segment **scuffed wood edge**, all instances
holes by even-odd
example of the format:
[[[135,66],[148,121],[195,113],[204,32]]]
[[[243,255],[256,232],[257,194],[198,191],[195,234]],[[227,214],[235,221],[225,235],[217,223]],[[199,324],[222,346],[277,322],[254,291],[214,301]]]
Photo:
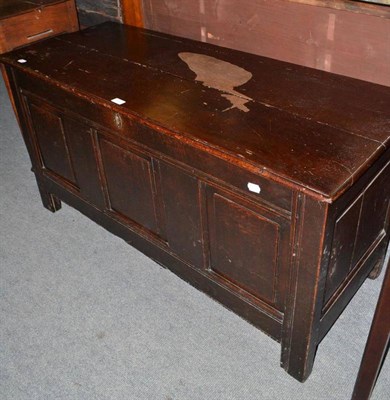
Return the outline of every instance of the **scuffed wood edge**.
[[[298,3],[307,5],[318,6],[335,9],[343,11],[356,12],[354,13],[366,14],[378,17],[386,18],[390,18],[390,6],[382,4],[367,3],[359,1],[343,0],[286,0],[289,2]]]
[[[3,77],[4,82],[8,93],[10,102],[20,129],[22,130],[22,128],[21,123],[19,118],[19,114],[17,110],[16,104],[13,92],[11,88],[11,84],[10,79],[5,66],[4,64],[0,62],[0,72]]]
[[[139,27],[144,27],[143,20],[143,15],[142,0],[120,0],[120,4],[122,15],[122,20],[124,24]]]

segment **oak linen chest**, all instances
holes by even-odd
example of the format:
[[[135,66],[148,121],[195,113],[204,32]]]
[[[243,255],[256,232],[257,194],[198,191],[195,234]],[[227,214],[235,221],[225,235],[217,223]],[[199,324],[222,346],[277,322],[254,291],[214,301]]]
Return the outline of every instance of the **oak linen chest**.
[[[296,379],[304,381],[311,372],[317,346],[368,275],[376,276],[383,262],[389,238],[390,161],[390,88],[207,44],[113,23],[106,23],[83,31],[62,35],[1,56],[4,74],[30,156],[44,206],[54,213],[64,201],[261,329],[282,344],[281,365]]]

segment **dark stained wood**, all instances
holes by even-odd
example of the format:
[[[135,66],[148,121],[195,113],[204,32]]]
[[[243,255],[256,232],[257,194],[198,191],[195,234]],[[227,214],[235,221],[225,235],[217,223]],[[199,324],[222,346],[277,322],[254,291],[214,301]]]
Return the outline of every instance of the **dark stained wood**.
[[[363,190],[353,204],[348,207],[336,222],[335,227],[331,260],[328,272],[327,280],[325,301],[329,300],[336,290],[341,288],[343,283],[352,275],[356,273],[356,269],[368,253],[374,250],[373,245],[379,245],[385,239],[390,219],[390,206],[388,201],[383,201],[386,197],[386,193],[390,184],[390,167],[388,164],[381,173],[371,181],[370,186]]]
[[[290,228],[290,222],[281,217],[266,210],[257,207],[253,204],[212,186],[208,186],[206,190],[207,212],[207,226],[209,249],[209,258],[207,267],[210,272],[241,288],[277,309],[283,311],[284,300],[283,296],[287,280],[287,271],[286,256],[288,252]]]
[[[100,109],[84,98],[76,96],[64,91],[53,85],[38,78],[16,73],[19,82],[21,87],[28,87],[36,94],[50,102],[66,109],[73,114],[81,116],[99,127],[105,126],[111,129],[111,133],[142,145],[148,149],[158,153],[162,152],[175,161],[191,167],[189,171],[193,174],[193,169],[206,174],[212,169],[213,175],[220,183],[227,182],[245,195],[253,198],[265,205],[271,205],[278,208],[283,212],[290,214],[292,197],[292,193],[290,189],[268,180],[263,176],[259,176],[259,167],[248,165],[245,169],[229,162],[230,158],[224,159],[209,153],[205,153],[203,146],[197,142],[187,140],[183,137],[179,144],[174,135],[170,135],[168,131],[165,135],[160,135],[146,120],[141,124],[137,117],[130,118],[123,114],[104,107]],[[252,182],[261,186],[261,196],[254,193],[248,192],[247,183]]]
[[[24,102],[24,106],[31,119],[31,130],[36,139],[35,151],[45,173],[51,175],[53,179],[65,179],[76,188],[80,191],[84,198],[92,201],[98,206],[102,208],[104,204],[95,157],[93,146],[93,137],[90,128],[86,125],[78,121],[65,116],[57,109],[44,103],[32,95],[29,94],[23,97]],[[78,167],[81,164],[83,168]]]
[[[390,268],[387,266],[387,270],[379,297],[371,328],[364,352],[362,360],[352,397],[352,400],[369,400],[374,387],[389,346],[390,340],[390,315],[389,311],[390,303]]]
[[[166,232],[167,238],[170,248],[184,260],[198,268],[203,268],[203,243],[201,222],[199,217],[201,210],[201,206],[198,200],[201,197],[199,181],[187,171],[179,168],[175,165],[164,162],[158,162],[158,175],[161,185],[162,196],[164,207],[164,213],[166,217]]]
[[[319,338],[322,339],[336,320],[338,316],[348,303],[351,298],[351,292],[357,290],[371,271],[375,272],[381,269],[384,263],[390,234],[390,205],[388,192],[382,198],[382,204],[389,210],[382,215],[382,219],[377,219],[377,214],[372,214],[373,224],[368,231],[373,241],[368,247],[365,241],[365,235],[359,236],[359,227],[366,217],[360,211],[358,220],[353,220],[353,225],[358,227],[352,230],[350,226],[344,228],[344,232],[340,231],[334,236],[336,222],[342,215],[346,215],[350,218],[349,212],[354,213],[353,204],[361,199],[361,205],[365,204],[364,208],[369,207],[369,197],[364,196],[376,182],[389,179],[390,158],[390,148],[378,161],[375,169],[368,170],[363,179],[358,180],[354,186],[334,203],[330,210],[326,242],[332,244],[327,246],[326,253],[330,258],[329,268],[326,273],[327,279],[324,294],[323,310],[321,318]],[[338,241],[353,243],[354,251],[361,252],[361,258],[346,265],[334,260],[334,256],[343,244]],[[333,276],[337,276],[338,284],[334,281]],[[362,247],[366,250],[362,255],[360,248]],[[342,229],[342,225],[338,225],[338,230]],[[385,188],[389,188],[388,183]]]
[[[385,236],[390,210],[389,208],[390,204],[382,201],[386,196],[387,188],[390,187],[390,165],[383,172],[367,189],[364,193],[364,200],[362,206],[359,226],[355,243],[355,248],[353,261],[353,265],[357,263],[367,251],[371,244]]]
[[[382,264],[390,233],[390,177],[389,88],[379,86],[252,55],[131,27],[108,23],[98,27],[48,40],[0,57],[44,205],[54,212],[66,202],[214,298],[282,343],[282,366],[297,379],[303,382],[311,372],[317,346],[362,283],[375,267]],[[118,98],[126,102],[119,105],[111,100]]]
[[[257,297],[273,302],[276,270],[278,239],[278,225],[262,217],[256,213],[218,194],[213,193],[209,204],[210,258],[210,269],[243,288]],[[264,246],[259,249],[258,240],[266,240],[269,246]]]
[[[39,0],[25,1],[7,0],[0,5],[0,21],[1,25],[0,36],[0,53],[6,52],[18,47],[40,40],[66,32],[72,32],[78,30],[78,20],[74,0]]]
[[[109,201],[109,206],[113,211],[121,214],[149,230],[157,233],[159,230],[157,220],[155,207],[151,159],[122,148],[111,142],[104,140],[100,140],[100,147]]]
[[[89,126],[77,120],[62,116],[61,118],[66,139],[69,150],[72,157],[72,163],[78,188],[83,198],[91,202],[101,209],[103,209],[105,204],[100,182],[98,166],[96,162],[94,137],[94,133]]]
[[[61,119],[57,116],[44,109],[42,105],[38,106],[33,103],[29,103],[29,110],[40,154],[40,158],[42,159],[42,167],[47,169],[52,172],[59,175],[63,178],[75,184],[75,176],[65,136]]]
[[[380,86],[374,86],[366,82],[352,80],[292,64],[280,62],[259,56],[175,37],[175,47],[168,40],[171,36],[146,30],[141,30],[120,25],[107,24],[83,32],[83,35],[71,35],[61,38],[64,40],[94,49],[100,53],[107,54],[139,64],[151,66],[188,80],[194,80],[195,74],[181,60],[178,53],[187,51],[209,55],[241,67],[255,75],[249,82],[237,90],[257,101],[327,125],[335,126],[381,141],[388,138],[388,125],[386,120],[389,116],[387,101],[383,99],[383,93],[388,93],[388,89]],[[379,124],[377,118],[379,112],[386,117]],[[357,114],[366,120],[363,126],[358,121]],[[139,46],[129,46],[128,43],[143,43]],[[113,48],[112,44],[115,39],[118,44]],[[369,94],[362,96],[358,93],[364,93],[368,90]],[[300,79],[296,79],[298,72]],[[370,137],[372,129],[374,133]]]
[[[346,279],[350,272],[350,269],[352,265],[353,251],[355,247],[355,236],[358,229],[359,218],[361,211],[363,196],[362,194],[336,221],[334,231],[332,251],[330,262],[328,270],[326,286],[325,301],[328,301],[334,293]]]
[[[323,253],[326,222],[329,206],[325,203],[318,202],[305,195],[297,194],[296,205],[297,224],[294,228],[294,235],[292,240],[291,269],[290,287],[286,304],[286,314],[284,319],[282,339],[282,355],[281,362],[284,369],[297,379],[304,382],[310,374],[313,366],[315,354],[319,341],[318,332],[324,288],[323,277],[326,254]]]
[[[24,66],[31,72],[38,70],[41,77],[48,77],[66,86],[70,79],[82,92],[92,93],[105,103],[116,96],[127,101],[120,109],[134,115],[145,116],[162,127],[176,131],[202,142],[210,143],[215,148],[244,162],[261,166],[264,174],[271,174],[282,180],[304,186],[308,189],[332,200],[340,194],[357,179],[364,170],[364,165],[378,158],[390,141],[389,132],[390,121],[388,103],[390,96],[387,88],[271,60],[225,50],[225,54],[221,54],[220,49],[210,46],[204,47],[204,51],[249,70],[255,76],[243,87],[243,92],[255,100],[247,104],[251,112],[245,114],[239,110],[224,111],[230,103],[217,91],[193,82],[193,73],[176,54],[186,48],[194,52],[200,52],[199,44],[178,40],[173,42],[148,33],[132,35],[135,29],[108,23],[100,28],[93,29],[80,35],[68,35],[66,41],[58,38],[30,49],[26,54],[22,50],[7,60],[17,66],[17,58],[26,58],[29,62]],[[109,49],[100,47],[102,37],[110,30],[110,25],[118,37],[112,54],[126,54],[129,59],[109,56]],[[141,46],[149,49],[148,43],[155,41],[159,44],[164,40],[166,52],[162,46],[156,53],[161,61],[152,67],[154,61],[148,61],[147,51],[142,60]],[[102,75],[112,77],[97,81],[91,72],[97,64]],[[97,40],[91,46],[89,37],[95,33]],[[136,47],[134,63],[129,50]],[[140,45],[127,46],[133,40]],[[90,52],[87,48],[95,48],[100,51]],[[75,42],[81,46],[68,45]],[[129,76],[133,79],[120,79]],[[359,123],[364,118],[365,124]]]

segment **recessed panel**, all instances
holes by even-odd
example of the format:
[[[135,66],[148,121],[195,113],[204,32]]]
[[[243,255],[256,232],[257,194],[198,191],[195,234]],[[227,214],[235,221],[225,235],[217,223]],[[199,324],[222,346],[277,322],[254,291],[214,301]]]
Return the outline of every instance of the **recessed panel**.
[[[74,171],[81,197],[100,208],[104,208],[104,198],[98,171],[97,160],[95,153],[95,147],[93,137],[93,133],[91,127],[78,120],[64,116],[62,120],[65,135],[73,162]]]
[[[340,216],[336,222],[335,227],[329,267],[327,277],[325,297],[325,301],[328,301],[332,295],[344,281],[348,276],[351,268],[356,234],[358,228],[359,218],[362,202],[362,195]]]
[[[270,303],[274,303],[278,256],[279,232],[279,225],[256,212],[217,193],[213,193],[208,195],[208,208],[210,255],[210,269],[224,278],[255,296]]]
[[[390,167],[388,166],[381,174],[366,190],[364,194],[363,202],[358,232],[356,240],[356,248],[353,263],[356,264],[365,254],[372,244],[383,234],[386,227],[386,220],[389,204],[388,188],[390,185]]]
[[[158,229],[154,199],[153,181],[151,160],[124,149],[106,140],[102,139],[100,143],[101,152],[109,199],[111,209],[125,217],[147,229],[157,233]]]
[[[194,266],[199,267],[203,267],[203,248],[201,227],[200,199],[198,186],[199,182],[197,178],[170,164],[161,162],[159,165],[163,202],[164,206],[166,233],[169,246],[178,256],[189,262]]]

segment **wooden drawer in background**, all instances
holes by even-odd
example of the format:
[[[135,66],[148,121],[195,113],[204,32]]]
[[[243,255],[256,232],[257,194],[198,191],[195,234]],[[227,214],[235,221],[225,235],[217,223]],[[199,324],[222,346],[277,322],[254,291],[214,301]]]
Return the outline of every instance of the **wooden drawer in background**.
[[[77,13],[74,0],[52,1],[40,2],[35,5],[31,2],[9,1],[0,7],[0,53],[8,52],[13,49],[45,38],[67,32],[77,31],[79,27],[78,22]]]

